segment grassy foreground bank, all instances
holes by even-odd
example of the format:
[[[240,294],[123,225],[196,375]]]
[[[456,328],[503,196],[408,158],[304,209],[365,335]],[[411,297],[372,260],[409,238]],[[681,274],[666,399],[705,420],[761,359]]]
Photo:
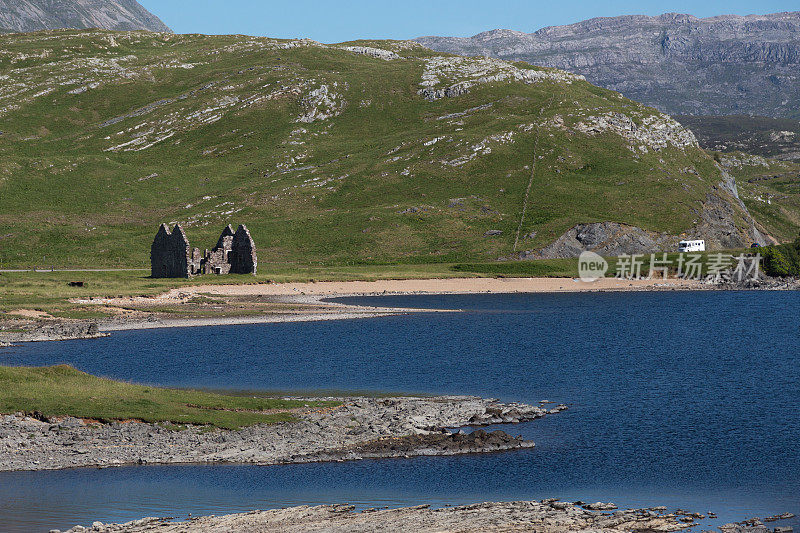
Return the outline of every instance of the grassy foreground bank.
[[[170,389],[131,384],[95,377],[65,365],[41,368],[0,366],[0,413],[9,414],[17,412],[32,413],[37,412],[46,417],[68,416],[105,421],[118,420],[136,420],[153,423],[206,425],[226,429],[236,429],[253,425],[295,421],[295,417],[289,412],[264,412],[306,407],[327,407],[338,405],[334,402],[285,400],[281,399],[232,396],[192,390]]]

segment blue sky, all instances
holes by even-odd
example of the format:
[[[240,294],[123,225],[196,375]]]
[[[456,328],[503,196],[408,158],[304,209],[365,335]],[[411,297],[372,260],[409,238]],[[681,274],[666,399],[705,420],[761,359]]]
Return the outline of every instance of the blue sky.
[[[625,14],[642,14],[653,15],[669,12],[688,13],[702,17],[724,14],[759,14],[799,10],[797,0],[706,0],[702,2],[695,0],[470,0],[338,0],[140,0],[141,4],[157,15],[177,33],[227,34],[236,33],[284,38],[305,37],[328,43],[365,38],[407,39],[427,35],[469,36],[490,29],[505,28],[531,32],[545,26],[565,24],[599,16],[613,16]]]

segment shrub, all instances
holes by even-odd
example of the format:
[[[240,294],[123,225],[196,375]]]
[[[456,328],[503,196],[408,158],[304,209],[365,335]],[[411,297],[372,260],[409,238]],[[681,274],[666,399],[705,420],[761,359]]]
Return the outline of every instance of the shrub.
[[[794,243],[766,247],[761,250],[761,254],[763,259],[762,266],[764,273],[770,276],[779,277],[800,276],[800,236]]]

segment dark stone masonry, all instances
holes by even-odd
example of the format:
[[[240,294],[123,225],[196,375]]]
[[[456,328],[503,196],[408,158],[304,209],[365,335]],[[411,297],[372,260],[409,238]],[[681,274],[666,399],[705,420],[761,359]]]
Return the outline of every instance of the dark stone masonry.
[[[156,278],[184,278],[204,274],[257,274],[257,259],[255,245],[247,227],[241,224],[236,231],[229,225],[224,229],[215,247],[211,250],[206,249],[202,254],[199,248],[192,248],[182,227],[177,223],[171,232],[166,224],[162,224],[159,229],[151,247],[151,277]]]

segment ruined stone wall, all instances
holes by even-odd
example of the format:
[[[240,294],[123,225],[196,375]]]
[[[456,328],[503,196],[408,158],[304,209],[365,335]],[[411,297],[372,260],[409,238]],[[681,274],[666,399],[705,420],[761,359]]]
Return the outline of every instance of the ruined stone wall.
[[[151,276],[155,278],[185,278],[196,275],[205,274],[225,275],[231,273],[256,273],[257,261],[255,245],[246,226],[240,225],[235,233],[229,224],[223,231],[214,249],[203,253],[197,248],[191,248],[184,231],[180,225],[176,225],[171,232],[165,224],[162,224],[151,246]]]
[[[229,259],[233,244],[234,234],[232,227],[229,224],[223,231],[215,247],[209,252],[207,251],[203,260],[203,274],[215,274],[222,275],[231,273],[231,267]]]
[[[151,277],[156,278],[187,278],[190,274],[190,267],[192,256],[188,240],[180,225],[176,225],[171,232],[166,225],[162,223],[151,247]]]
[[[198,275],[202,273],[203,255],[199,248],[192,248],[192,254],[190,268],[190,275]]]
[[[229,274],[231,270],[231,266],[227,261],[227,254],[225,249],[215,249],[205,255],[203,262],[203,274],[216,274],[220,275]]]
[[[233,238],[235,234],[231,225],[229,223],[224,229],[213,250],[224,249],[230,251],[232,246]]]
[[[246,226],[240,224],[234,236],[232,246],[232,250],[229,258],[231,266],[230,273],[243,274],[257,274],[257,258],[254,242]]]

